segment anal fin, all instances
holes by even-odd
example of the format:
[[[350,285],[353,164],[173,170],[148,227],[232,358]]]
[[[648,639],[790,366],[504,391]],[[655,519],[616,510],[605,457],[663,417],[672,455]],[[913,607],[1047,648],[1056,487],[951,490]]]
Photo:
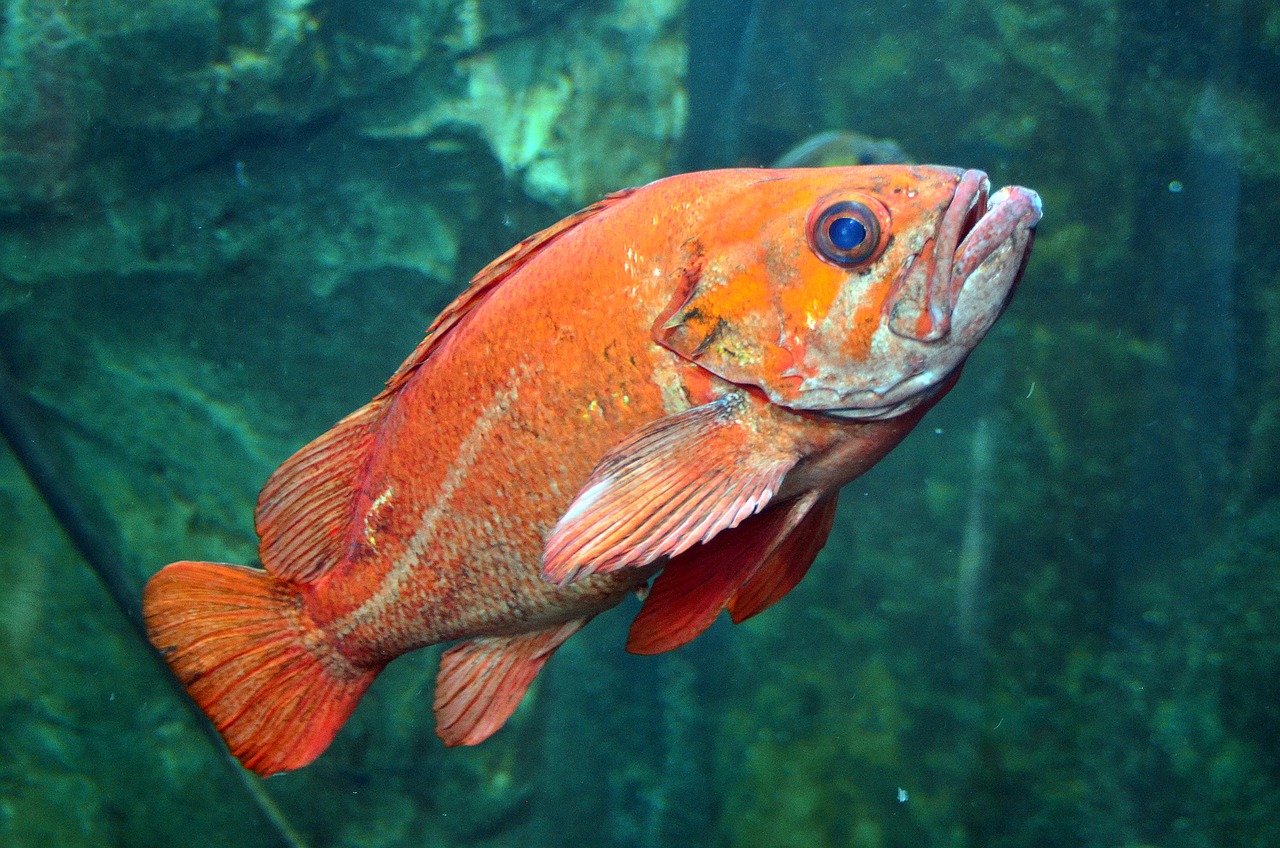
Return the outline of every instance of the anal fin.
[[[516,709],[529,686],[554,651],[585,624],[588,619],[575,619],[547,629],[513,635],[476,637],[453,646],[442,655],[435,689],[434,704],[438,736],[449,746],[478,744],[500,729]]]

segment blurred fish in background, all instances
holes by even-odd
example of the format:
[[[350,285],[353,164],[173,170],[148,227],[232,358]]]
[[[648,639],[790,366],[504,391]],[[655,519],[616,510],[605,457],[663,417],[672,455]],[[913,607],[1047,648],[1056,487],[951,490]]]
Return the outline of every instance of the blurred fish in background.
[[[913,161],[895,140],[887,139],[877,139],[857,132],[837,130],[829,130],[810,137],[800,142],[773,162],[775,168],[848,166],[855,165],[907,164]]]

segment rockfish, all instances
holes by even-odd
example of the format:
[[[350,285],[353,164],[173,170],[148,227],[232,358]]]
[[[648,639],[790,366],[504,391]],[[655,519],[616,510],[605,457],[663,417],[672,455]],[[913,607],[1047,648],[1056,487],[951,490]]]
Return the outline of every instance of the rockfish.
[[[649,590],[626,646],[641,655],[667,651],[694,639],[725,608],[737,623],[770,607],[801,580],[830,532],[839,489],[885,456],[955,382],[964,360],[1005,308],[1027,259],[1042,206],[1034,191],[1010,186],[993,193],[982,171],[921,166],[866,167],[697,172],[618,192],[518,244],[479,273],[375,398],[290,458],[267,480],[254,515],[264,569],[200,562],[171,563],[148,582],[143,603],[151,640],[245,766],[264,776],[306,765],[324,751],[379,671],[396,656],[431,644],[454,642],[441,656],[434,701],[438,734],[447,745],[477,744],[502,727],[551,653],[586,623],[633,591]]]

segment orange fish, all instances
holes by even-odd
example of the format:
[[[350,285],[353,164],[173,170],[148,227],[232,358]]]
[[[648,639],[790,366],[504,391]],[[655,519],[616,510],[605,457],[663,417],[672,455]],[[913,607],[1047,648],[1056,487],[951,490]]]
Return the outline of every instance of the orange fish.
[[[1002,312],[1025,265],[1041,210],[1035,192],[1012,186],[991,194],[983,172],[924,166],[875,166],[819,169],[710,171],[680,175],[610,196],[521,243],[480,272],[376,397],[286,461],[265,484],[255,513],[263,569],[199,562],[172,563],[149,581],[143,602],[150,638],[245,766],[264,776],[304,766],[324,751],[381,668],[404,652],[445,641],[434,700],[438,734],[447,745],[477,744],[502,727],[551,653],[593,617],[654,582],[628,636],[627,650],[651,655],[693,640],[725,608],[737,623],[774,604],[800,581],[830,533],[839,488],[883,458],[956,381],[962,362]]]

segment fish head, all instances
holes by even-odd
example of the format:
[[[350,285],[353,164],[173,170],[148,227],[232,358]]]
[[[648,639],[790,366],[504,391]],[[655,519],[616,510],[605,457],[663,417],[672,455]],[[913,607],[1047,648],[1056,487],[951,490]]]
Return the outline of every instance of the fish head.
[[[669,350],[730,382],[760,388],[776,405],[853,420],[894,418],[935,398],[1004,310],[1025,266],[1042,206],[1037,194],[1016,185],[992,193],[987,176],[979,170],[897,165],[763,171],[756,180],[721,198],[697,236],[686,244],[688,256],[675,294],[653,327],[653,339]]]

